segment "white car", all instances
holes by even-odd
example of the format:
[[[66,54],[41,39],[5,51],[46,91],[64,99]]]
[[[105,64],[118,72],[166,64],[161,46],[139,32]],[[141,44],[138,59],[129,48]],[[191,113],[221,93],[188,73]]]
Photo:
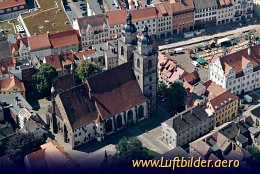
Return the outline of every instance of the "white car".
[[[193,61],[191,62],[194,66],[199,67],[200,67],[199,63],[197,61]]]

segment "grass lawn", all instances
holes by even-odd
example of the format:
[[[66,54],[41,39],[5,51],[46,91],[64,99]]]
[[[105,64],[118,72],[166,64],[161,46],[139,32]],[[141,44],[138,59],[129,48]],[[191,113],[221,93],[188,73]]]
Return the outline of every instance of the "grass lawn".
[[[0,22],[0,29],[6,30],[8,30],[3,33],[6,35],[10,33],[15,34],[15,31],[13,27],[12,23],[8,23],[7,21],[5,22]],[[18,25],[18,21],[14,19],[12,21],[14,25]]]
[[[54,33],[68,30],[72,29],[72,27],[69,23],[69,21],[63,9],[61,2],[58,0],[38,0],[39,4],[40,4],[41,8],[28,14],[22,15],[25,23],[31,35],[34,35],[35,33],[39,34],[48,33],[46,32]],[[48,11],[43,11],[46,10]]]

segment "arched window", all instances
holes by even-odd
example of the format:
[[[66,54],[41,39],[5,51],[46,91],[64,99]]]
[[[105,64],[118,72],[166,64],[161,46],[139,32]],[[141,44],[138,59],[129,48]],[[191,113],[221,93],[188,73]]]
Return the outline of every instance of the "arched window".
[[[132,122],[133,120],[133,111],[131,110],[129,110],[127,114],[127,118],[128,122]]]
[[[121,55],[124,56],[124,48],[125,47],[121,46]]]
[[[140,107],[139,105],[138,112],[138,118],[140,119],[144,117],[144,108],[142,104]]]
[[[116,119],[117,127],[117,128],[121,128],[122,126],[122,116],[123,115],[119,114]]]
[[[149,77],[149,82],[153,81],[152,80],[152,77],[150,75]]]
[[[149,60],[148,63],[148,69],[151,69],[152,67],[152,60]]]
[[[113,124],[111,119],[109,119],[106,121],[105,128],[106,132],[109,133],[111,132],[113,128]]]
[[[140,61],[141,60],[137,59],[137,67],[140,68]]]

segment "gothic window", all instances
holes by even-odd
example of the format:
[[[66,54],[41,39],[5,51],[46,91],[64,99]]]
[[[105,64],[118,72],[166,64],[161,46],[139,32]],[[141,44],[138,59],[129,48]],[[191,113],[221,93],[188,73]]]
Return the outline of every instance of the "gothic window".
[[[131,110],[129,110],[127,114],[127,118],[128,122],[132,122],[133,120],[133,111]]]
[[[121,48],[121,55],[124,56],[124,49],[122,45]]]
[[[140,68],[140,61],[141,60],[137,59],[137,67]]]
[[[120,128],[122,127],[122,116],[123,115],[119,114],[116,119],[117,127]]]
[[[148,63],[148,69],[151,69],[152,67],[152,60],[149,60]]]
[[[106,121],[105,128],[105,129],[107,133],[111,132],[113,128],[113,124],[111,119],[109,119]]]
[[[140,107],[139,105],[138,111],[138,115],[139,119],[143,118],[144,116],[144,108],[142,104]]]

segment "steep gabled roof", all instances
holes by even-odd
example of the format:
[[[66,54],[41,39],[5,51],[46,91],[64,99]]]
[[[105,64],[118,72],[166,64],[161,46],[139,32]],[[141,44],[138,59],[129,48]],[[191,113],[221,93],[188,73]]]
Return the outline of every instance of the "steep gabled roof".
[[[142,103],[146,102],[148,99],[145,97],[143,95],[132,68],[132,64],[133,63],[129,62],[99,74],[91,77],[86,80],[86,86],[91,89],[91,94],[92,94],[97,106],[97,108],[104,119],[110,116],[112,116]]]

